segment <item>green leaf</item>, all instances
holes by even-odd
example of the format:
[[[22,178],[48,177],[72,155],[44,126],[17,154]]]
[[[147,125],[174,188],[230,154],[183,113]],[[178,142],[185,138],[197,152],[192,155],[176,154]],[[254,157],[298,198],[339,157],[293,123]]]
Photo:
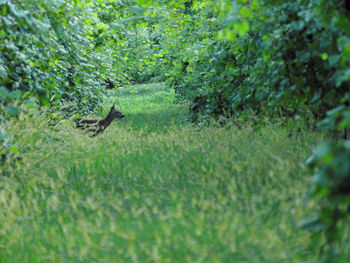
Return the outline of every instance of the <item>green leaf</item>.
[[[337,42],[338,50],[341,52],[348,46],[350,45],[350,37],[344,36],[339,38],[338,37]]]
[[[138,16],[142,16],[146,10],[146,8],[139,6],[135,5],[131,7],[130,6],[130,11],[134,13]]]
[[[141,0],[137,1],[137,4],[143,6],[143,7],[147,7],[151,5],[152,3],[152,1],[150,0]]]
[[[0,113],[0,120],[4,122],[5,121],[5,117]]]
[[[309,231],[314,232],[316,232],[324,230],[326,227],[326,226],[319,217],[312,217],[304,219],[298,224],[298,227],[306,229]]]
[[[323,60],[327,60],[328,58],[328,54],[327,53],[323,53],[322,52],[321,57]]]
[[[9,93],[9,92],[5,87],[1,86],[0,87],[0,97],[4,98],[5,99],[8,97]]]
[[[341,59],[341,55],[333,55],[329,57],[329,63],[331,67],[335,66],[339,61]]]
[[[309,165],[313,165],[321,159],[329,152],[331,148],[330,144],[326,142],[322,144],[317,147],[315,152],[311,157],[310,156],[306,162]]]
[[[6,79],[7,77],[7,73],[6,68],[2,65],[0,63],[0,79]]]
[[[8,14],[8,7],[5,5],[4,4],[1,8],[1,13],[4,17],[5,16]]]
[[[250,28],[249,23],[246,21],[244,21],[240,23],[234,25],[234,29],[237,31],[240,36],[244,36],[245,34],[249,32]]]
[[[340,86],[342,83],[350,80],[350,67],[346,67],[348,68],[345,68],[341,70],[339,70],[336,74],[336,87],[340,87]]]
[[[12,146],[10,149],[13,153],[18,154],[19,153],[19,149],[15,146]]]
[[[45,106],[50,107],[50,103],[48,98],[45,96],[40,96],[40,103]]]
[[[254,18],[253,13],[247,6],[242,6],[240,10],[240,15],[244,18]]]
[[[6,109],[9,115],[14,117],[18,115],[19,113],[19,109],[17,107],[9,105],[9,106],[6,107]]]
[[[12,91],[9,95],[9,97],[13,98],[14,99],[20,99],[22,95],[22,92],[19,90],[14,90],[16,91]]]
[[[340,105],[340,106],[334,108],[330,110],[326,113],[328,117],[329,116],[335,116],[333,115],[339,116],[340,112],[344,110],[345,108],[345,106],[344,105]]]
[[[224,29],[220,31],[219,31],[218,35],[218,39],[229,40],[233,41],[236,37],[236,33],[232,32],[234,31],[230,29]]]

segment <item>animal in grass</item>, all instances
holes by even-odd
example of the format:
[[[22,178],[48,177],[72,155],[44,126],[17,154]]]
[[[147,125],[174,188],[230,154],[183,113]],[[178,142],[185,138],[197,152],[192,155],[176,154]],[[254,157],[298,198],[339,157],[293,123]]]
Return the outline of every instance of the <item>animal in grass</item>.
[[[125,117],[122,113],[115,108],[115,103],[111,108],[106,118],[99,120],[75,119],[76,124],[76,128],[80,128],[87,131],[92,132],[91,137],[95,137],[101,133],[111,124],[114,119],[118,118],[120,119]]]

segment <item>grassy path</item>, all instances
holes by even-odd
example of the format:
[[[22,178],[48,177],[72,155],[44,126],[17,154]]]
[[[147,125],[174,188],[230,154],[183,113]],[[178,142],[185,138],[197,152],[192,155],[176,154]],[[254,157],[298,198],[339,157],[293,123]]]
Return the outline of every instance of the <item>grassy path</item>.
[[[101,136],[92,139],[72,128],[69,123],[62,124],[60,130],[55,132],[47,127],[44,119],[22,116],[21,122],[13,124],[13,129],[23,131],[19,138],[21,146],[26,146],[21,165],[15,169],[16,176],[1,178],[0,205],[0,262],[214,262],[298,262],[304,259],[309,237],[306,232],[296,228],[296,224],[307,213],[302,203],[305,193],[307,181],[305,160],[314,144],[314,138],[303,133],[297,138],[288,138],[285,130],[275,127],[264,128],[259,135],[249,129],[207,127],[197,132],[187,121],[186,106],[173,104],[174,93],[159,85],[146,85],[114,91],[106,101],[105,110],[114,102],[126,116],[123,120],[117,120]]]

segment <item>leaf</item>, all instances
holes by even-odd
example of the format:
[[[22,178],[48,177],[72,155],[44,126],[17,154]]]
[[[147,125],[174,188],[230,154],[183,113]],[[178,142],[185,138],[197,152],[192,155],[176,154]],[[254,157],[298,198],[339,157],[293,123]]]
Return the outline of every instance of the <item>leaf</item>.
[[[232,41],[236,38],[236,34],[232,31],[234,30],[228,29],[224,29],[220,31],[219,31],[218,35],[218,39],[230,40]]]
[[[328,60],[331,67],[335,66],[339,61],[341,59],[341,55],[333,55],[329,57],[329,60]]]
[[[0,64],[0,79],[6,79],[7,77],[7,72],[5,67],[3,67],[5,66]]]
[[[41,104],[45,106],[50,107],[50,103],[48,98],[45,96],[40,96],[40,100]]]
[[[326,225],[322,222],[321,218],[317,217],[311,217],[309,218],[303,219],[298,225],[298,227],[306,229],[312,232],[316,232],[324,230],[326,227]]]
[[[15,146],[12,146],[10,149],[13,153],[18,154],[19,153],[19,149]]]
[[[8,96],[9,94],[9,92],[5,87],[1,86],[0,87],[0,97],[3,97],[5,100]]]
[[[345,108],[345,106],[343,105],[339,105],[341,106],[336,107],[331,110],[330,110],[326,113],[328,117],[329,116],[335,116],[335,117],[339,116],[340,112],[344,110]]]
[[[240,23],[234,25],[234,29],[237,31],[240,36],[244,36],[248,31],[249,33],[250,28],[249,23],[246,21],[244,21]]]
[[[339,70],[336,74],[336,87],[340,87],[340,86],[343,82],[348,81],[350,80],[350,67],[346,67],[348,68],[345,68],[341,70]]]
[[[317,147],[315,153],[311,156],[310,156],[306,162],[308,165],[312,165],[319,161],[320,160],[329,152],[331,148],[329,143],[327,142],[322,144]]]
[[[350,46],[350,37],[344,36],[343,36],[339,38],[338,37],[337,42],[338,49],[341,53],[349,44]]]
[[[141,0],[137,1],[137,4],[143,6],[143,7],[147,7],[151,5],[152,3],[152,1],[150,0]]]
[[[321,91],[319,91],[315,93],[314,96],[310,102],[310,103],[314,103],[318,101],[321,97]]]
[[[244,18],[254,18],[253,13],[247,6],[242,6],[240,10],[240,15]]]
[[[328,58],[328,54],[327,53],[323,53],[322,52],[321,57],[323,60],[327,60]]]
[[[22,95],[22,92],[19,90],[14,90],[16,91],[12,91],[9,95],[9,97],[13,98],[14,99],[20,99]]]
[[[130,11],[134,13],[138,16],[142,16],[146,10],[146,8],[139,6],[135,5],[130,7]]]
[[[6,109],[9,115],[14,117],[18,115],[19,113],[19,111],[17,107],[9,105],[9,106],[6,107]]]

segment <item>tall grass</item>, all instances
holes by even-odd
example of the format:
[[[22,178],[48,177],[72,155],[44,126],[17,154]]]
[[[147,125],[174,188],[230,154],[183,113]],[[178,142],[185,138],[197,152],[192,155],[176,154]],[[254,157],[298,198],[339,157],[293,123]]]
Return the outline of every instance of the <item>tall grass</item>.
[[[3,175],[0,179],[0,262],[251,262],[298,262],[317,258],[317,254],[308,248],[311,238],[309,233],[296,227],[297,223],[311,211],[303,202],[309,178],[305,162],[316,142],[316,136],[302,131],[298,137],[288,137],[288,132],[280,127],[271,125],[263,128],[260,133],[255,133],[249,126],[241,129],[230,125],[222,128],[212,126],[204,127],[198,132],[187,120],[187,106],[173,104],[174,94],[160,85],[146,85],[122,89],[111,93],[105,102],[105,112],[114,101],[119,109],[126,117],[113,123],[101,136],[92,139],[82,132],[73,128],[69,120],[54,127],[48,125],[48,120],[44,117],[21,115],[20,120],[11,122],[8,126],[16,136],[17,145],[21,152],[19,158],[3,166]],[[348,243],[340,249],[345,263],[350,256]],[[348,238],[349,233],[345,233],[343,238]]]

